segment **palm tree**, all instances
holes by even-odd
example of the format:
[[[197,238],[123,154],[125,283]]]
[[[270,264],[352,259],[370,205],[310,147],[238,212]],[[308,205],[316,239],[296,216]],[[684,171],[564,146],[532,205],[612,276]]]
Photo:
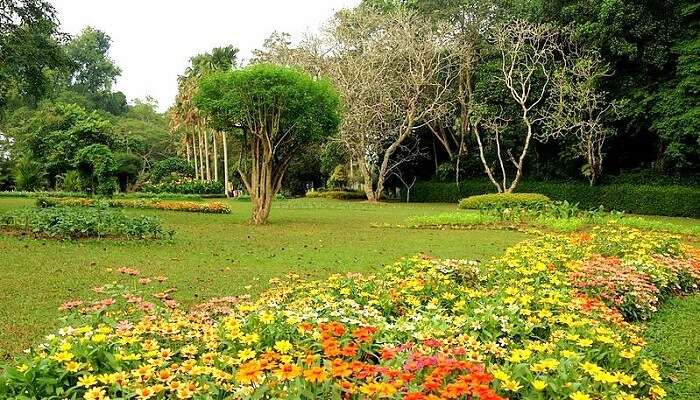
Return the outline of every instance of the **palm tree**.
[[[214,48],[210,53],[198,54],[190,59],[190,65],[178,79],[179,87],[176,104],[171,113],[171,129],[176,130],[180,128],[192,130],[192,141],[190,146],[189,135],[185,135],[185,145],[189,158],[189,149],[191,146],[195,167],[195,174],[198,179],[212,180],[211,165],[213,163],[214,174],[213,178],[218,181],[218,174],[219,158],[216,132],[207,129],[206,121],[200,114],[193,101],[202,77],[211,72],[235,68],[238,50],[231,45]],[[221,136],[224,160],[224,176],[226,193],[228,193],[228,156],[226,136],[222,132]],[[210,137],[213,143],[213,160],[209,149]]]

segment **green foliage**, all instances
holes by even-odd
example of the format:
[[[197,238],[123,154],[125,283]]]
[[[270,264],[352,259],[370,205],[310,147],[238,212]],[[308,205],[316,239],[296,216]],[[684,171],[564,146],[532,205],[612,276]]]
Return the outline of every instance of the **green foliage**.
[[[0,229],[32,235],[36,237],[46,237],[70,239],[112,237],[131,239],[162,238],[164,233],[160,223],[156,218],[144,216],[130,217],[119,211],[103,206],[89,208],[77,207],[53,207],[49,206],[42,208],[23,208],[8,212],[0,215]]]
[[[45,166],[50,186],[54,186],[56,177],[74,168],[73,163],[80,149],[92,145],[101,144],[109,147],[113,146],[112,124],[97,112],[88,112],[82,107],[72,104],[46,102],[41,104],[37,110],[23,109],[19,110],[11,115],[9,124],[11,128],[8,133],[16,142],[16,152],[22,155],[31,155],[32,160],[40,163]]]
[[[342,200],[366,200],[366,194],[362,191],[339,190],[335,190],[325,191],[315,190],[317,191],[310,191],[306,193],[306,197],[311,198],[322,198]]]
[[[41,188],[45,182],[45,171],[40,163],[33,161],[29,158],[25,157],[18,162],[14,170],[14,180],[16,189],[21,190],[36,190]]]
[[[463,199],[459,201],[459,208],[464,209],[477,209],[494,208],[520,206],[527,207],[538,206],[551,201],[547,196],[535,193],[496,193],[494,194],[488,194],[472,196]]]
[[[78,87],[88,93],[108,92],[121,71],[108,56],[108,52],[111,45],[111,39],[105,32],[87,26],[80,34],[72,39],[65,47],[65,51],[71,63],[69,83]]]
[[[61,69],[66,65],[67,61],[61,47],[62,36],[59,32],[59,26],[53,6],[45,0],[0,1],[0,114],[2,114],[8,102],[12,101],[21,104],[35,104],[49,89],[50,80],[46,70]]]
[[[242,122],[247,129],[254,129],[256,123],[265,123],[255,118],[272,119],[278,117],[278,132],[268,132],[278,140],[283,141],[287,148],[279,151],[289,152],[307,144],[320,142],[335,131],[340,122],[338,112],[339,98],[328,81],[322,80],[318,81],[299,71],[289,68],[266,64],[257,64],[238,70],[212,73],[202,80],[199,92],[195,99],[197,106],[213,118],[213,122],[223,130],[232,131]],[[265,110],[269,114],[260,116],[261,110]]]
[[[117,185],[114,177],[117,170],[117,165],[111,151],[107,146],[100,144],[93,144],[79,150],[76,156],[74,164],[80,173],[83,180],[84,187],[90,189],[92,193],[104,195],[112,195],[117,189]]]
[[[165,193],[188,194],[220,194],[224,193],[224,186],[222,182],[214,181],[192,180],[186,180],[184,181],[170,181],[153,184],[147,184],[142,187],[142,192],[151,193]]]
[[[170,157],[155,163],[151,169],[150,174],[151,181],[155,183],[159,183],[166,178],[170,179],[191,178],[194,176],[194,168],[192,164],[180,158],[174,157]]]
[[[553,200],[568,201],[572,203],[578,203],[579,207],[586,209],[594,209],[602,206],[608,210],[623,211],[627,213],[672,216],[695,217],[700,216],[700,188],[670,185],[666,186],[631,184],[591,186],[581,183],[541,182],[525,181],[520,184],[519,189],[526,192],[543,194]],[[428,182],[418,182],[412,192],[412,200],[419,202],[456,202],[465,197],[487,193],[493,190],[493,186],[482,180],[461,182],[459,187],[452,183]]]
[[[61,178],[58,186],[61,191],[74,193],[81,191],[82,188],[80,172],[76,170],[70,170],[63,174]]]

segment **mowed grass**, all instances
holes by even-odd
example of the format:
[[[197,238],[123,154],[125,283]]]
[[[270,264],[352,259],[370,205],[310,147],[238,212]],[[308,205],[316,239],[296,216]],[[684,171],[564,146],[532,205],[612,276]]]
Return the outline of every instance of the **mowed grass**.
[[[265,288],[270,278],[293,272],[310,279],[323,277],[336,272],[370,272],[401,257],[424,253],[438,257],[484,259],[500,254],[508,246],[527,237],[523,233],[482,230],[448,231],[393,228],[373,229],[372,224],[398,225],[412,215],[433,215],[456,209],[454,204],[372,204],[321,199],[276,200],[268,226],[253,226],[246,224],[251,204],[240,201],[228,201],[233,214],[218,215],[150,210],[127,210],[131,214],[153,215],[160,218],[165,226],[177,231],[173,240],[120,242],[91,240],[77,241],[38,240],[0,234],[0,357],[6,358],[39,341],[41,337],[55,329],[60,315],[58,307],[67,300],[91,297],[90,288],[112,282],[134,285],[135,279],[117,274],[115,270],[120,267],[136,268],[144,276],[164,275],[169,278],[163,288],[175,287],[174,299],[186,305],[204,301],[211,297],[249,293],[253,296]],[[0,198],[0,212],[19,207],[33,205],[33,199]]]
[[[666,386],[669,392],[667,398],[675,400],[697,400],[700,396],[700,293],[684,298],[673,298],[663,305],[647,327],[646,334],[648,342],[648,350],[654,358],[660,362],[664,376],[668,378],[671,384]]]

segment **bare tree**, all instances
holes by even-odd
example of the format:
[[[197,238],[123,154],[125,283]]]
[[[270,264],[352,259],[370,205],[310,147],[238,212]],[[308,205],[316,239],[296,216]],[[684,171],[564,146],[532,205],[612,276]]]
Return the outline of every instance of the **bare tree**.
[[[551,25],[538,24],[517,20],[512,21],[493,30],[493,43],[501,58],[499,82],[503,84],[518,110],[518,117],[522,130],[522,139],[519,149],[502,149],[501,134],[509,121],[491,116],[479,122],[488,122],[486,126],[493,135],[492,139],[496,146],[496,153],[502,176],[500,182],[495,179],[492,163],[486,161],[484,145],[479,129],[474,130],[482,162],[488,176],[499,192],[513,192],[522,178],[524,165],[533,137],[545,141],[550,135],[547,130],[538,129],[547,117],[547,107],[552,75],[555,69],[555,62],[560,53],[560,31]],[[503,161],[504,152],[512,166],[507,168]],[[513,178],[508,180],[508,171],[515,169]],[[519,150],[519,154],[512,153]]]
[[[602,174],[604,153],[603,148],[606,139],[615,132],[604,124],[605,117],[616,109],[616,104],[607,100],[608,94],[599,89],[601,80],[610,76],[610,69],[602,60],[599,54],[581,49],[577,44],[572,44],[567,50],[569,56],[563,58],[563,65],[554,76],[553,83],[553,97],[552,110],[547,121],[548,128],[555,136],[562,136],[573,133],[577,139],[577,146],[578,154],[586,160],[584,172],[592,186]]]
[[[338,14],[329,31],[332,42],[332,54],[330,58],[329,73],[343,100],[344,110],[339,139],[356,162],[364,180],[363,186],[369,201],[373,202],[381,200],[386,178],[400,165],[415,156],[406,144],[415,130],[439,117],[439,110],[448,98],[448,89],[455,77],[453,69],[449,68],[454,52],[448,51],[449,41],[443,31],[414,13],[401,9],[381,14],[367,6],[351,10],[346,10]]]

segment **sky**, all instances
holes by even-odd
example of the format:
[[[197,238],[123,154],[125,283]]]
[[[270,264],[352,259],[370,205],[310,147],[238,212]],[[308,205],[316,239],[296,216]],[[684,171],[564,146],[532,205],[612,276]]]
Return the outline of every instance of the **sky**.
[[[215,47],[231,44],[240,49],[241,59],[249,59],[253,50],[261,47],[265,39],[274,31],[287,32],[297,39],[306,32],[315,32],[340,8],[356,6],[361,0],[137,0],[50,0],[56,9],[63,31],[72,35],[78,34],[87,25],[106,32],[112,39],[110,56],[122,70],[114,89],[124,92],[129,100],[151,96],[158,101],[160,110],[164,111],[173,103],[177,90],[177,76],[185,70],[192,55],[208,51]]]

